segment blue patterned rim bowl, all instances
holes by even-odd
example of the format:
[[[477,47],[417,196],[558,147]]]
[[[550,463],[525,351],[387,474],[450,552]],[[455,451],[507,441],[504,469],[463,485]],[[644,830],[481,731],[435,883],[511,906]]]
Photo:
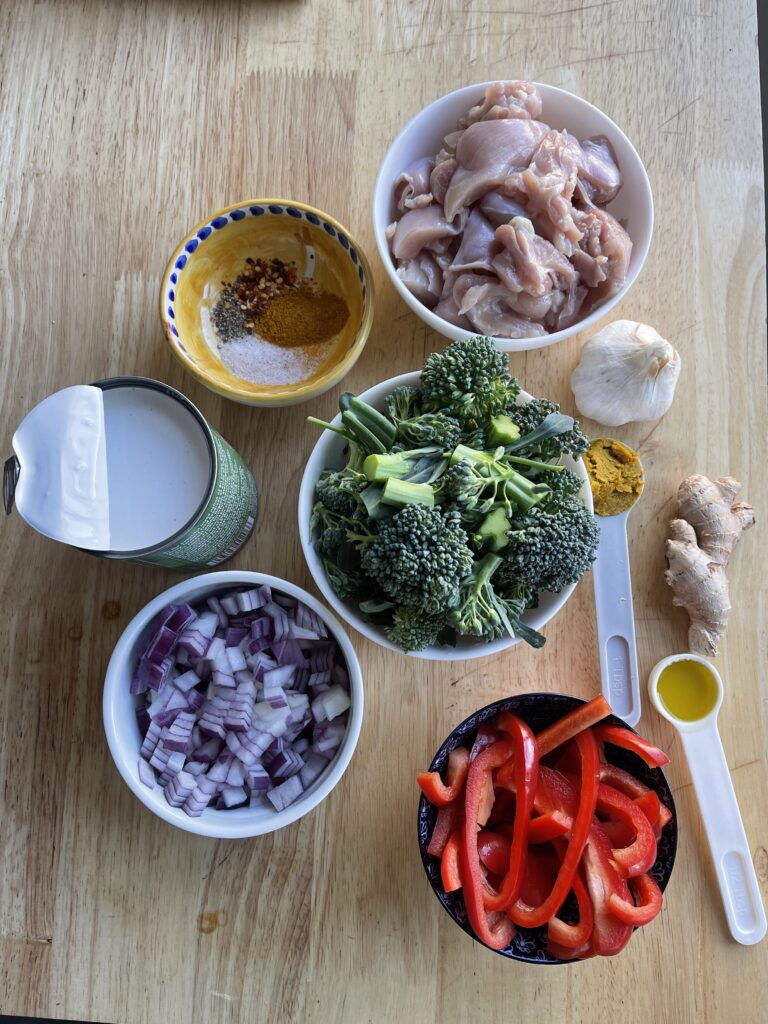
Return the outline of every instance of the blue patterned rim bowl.
[[[221,396],[253,406],[284,406],[306,401],[330,389],[343,378],[361,355],[373,323],[374,303],[372,275],[368,260],[350,233],[331,216],[305,203],[281,199],[251,199],[218,210],[191,230],[177,246],[166,267],[160,290],[160,319],[173,354],[200,382]],[[349,310],[347,322],[330,347],[308,362],[307,378],[293,383],[254,383],[230,372],[217,354],[218,340],[211,324],[211,312],[224,281],[232,281],[241,273],[248,258],[292,262],[323,290],[342,296]]]
[[[432,760],[429,770],[442,772],[446,766],[449,753],[460,745],[470,745],[480,725],[491,720],[504,710],[521,717],[537,734],[585,701],[578,697],[553,693],[530,693],[503,699],[488,705],[469,716],[450,733]],[[649,768],[636,754],[608,745],[605,756],[612,763],[629,772],[658,795],[661,801],[672,813],[671,821],[665,826],[658,844],[658,857],[650,872],[663,891],[670,878],[676,855],[678,829],[674,800],[667,780],[662,770]],[[427,854],[426,849],[435,823],[436,811],[421,795],[418,809],[418,839],[422,862],[429,882],[440,903],[457,925],[472,938],[479,942],[468,922],[461,890],[448,894],[443,890],[440,874],[440,860]],[[559,960],[547,954],[547,926],[534,929],[518,928],[512,942],[502,950],[495,951],[507,958],[527,963],[552,965],[576,962]],[[570,908],[570,897],[563,910],[564,919],[572,923],[579,917],[576,908]],[[605,722],[629,728],[623,720],[611,715]]]

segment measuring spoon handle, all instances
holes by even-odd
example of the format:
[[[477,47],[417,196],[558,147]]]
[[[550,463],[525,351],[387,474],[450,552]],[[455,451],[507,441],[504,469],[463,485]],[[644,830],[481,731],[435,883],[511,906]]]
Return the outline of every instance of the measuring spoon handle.
[[[627,512],[620,515],[599,519],[601,531],[597,556],[593,569],[602,692],[616,714],[632,726],[637,724],[641,715],[640,686],[637,657],[629,558],[626,529]]]
[[[766,934],[766,916],[748,843],[725,755],[715,723],[692,732],[680,732],[708,840],[728,923],[733,938],[740,943],[750,945],[759,942]]]

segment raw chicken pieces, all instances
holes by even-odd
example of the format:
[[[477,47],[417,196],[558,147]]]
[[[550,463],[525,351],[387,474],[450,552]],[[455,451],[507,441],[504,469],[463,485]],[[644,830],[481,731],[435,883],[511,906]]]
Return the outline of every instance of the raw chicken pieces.
[[[435,158],[420,157],[400,174],[393,186],[398,219],[386,231],[399,276],[408,289],[438,316],[458,326],[500,338],[533,338],[571,326],[621,289],[626,279],[633,244],[622,225],[604,208],[622,189],[621,173],[609,141],[602,136],[580,140],[566,130],[555,130],[540,121],[543,100],[532,82],[498,82],[488,87],[482,100],[459,119],[457,131],[448,134]]]

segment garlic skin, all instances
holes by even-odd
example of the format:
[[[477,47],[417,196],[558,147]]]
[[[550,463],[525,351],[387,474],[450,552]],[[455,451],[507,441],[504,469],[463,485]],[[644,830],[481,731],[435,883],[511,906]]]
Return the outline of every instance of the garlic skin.
[[[618,320],[606,326],[587,341],[582,351],[580,361],[571,378],[571,385],[578,410],[582,415],[606,426],[619,426],[629,422],[656,420],[670,409],[681,368],[680,356],[673,346],[648,325],[626,320]]]

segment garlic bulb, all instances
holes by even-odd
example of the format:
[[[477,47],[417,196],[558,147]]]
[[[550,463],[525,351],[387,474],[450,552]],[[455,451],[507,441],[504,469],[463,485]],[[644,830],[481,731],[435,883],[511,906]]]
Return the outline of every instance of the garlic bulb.
[[[633,421],[656,420],[666,413],[672,402],[681,367],[680,356],[671,344],[648,325],[626,320],[618,320],[608,325],[589,339],[582,350],[581,359],[571,378],[571,384],[577,407],[582,415],[607,426],[617,426]]]

